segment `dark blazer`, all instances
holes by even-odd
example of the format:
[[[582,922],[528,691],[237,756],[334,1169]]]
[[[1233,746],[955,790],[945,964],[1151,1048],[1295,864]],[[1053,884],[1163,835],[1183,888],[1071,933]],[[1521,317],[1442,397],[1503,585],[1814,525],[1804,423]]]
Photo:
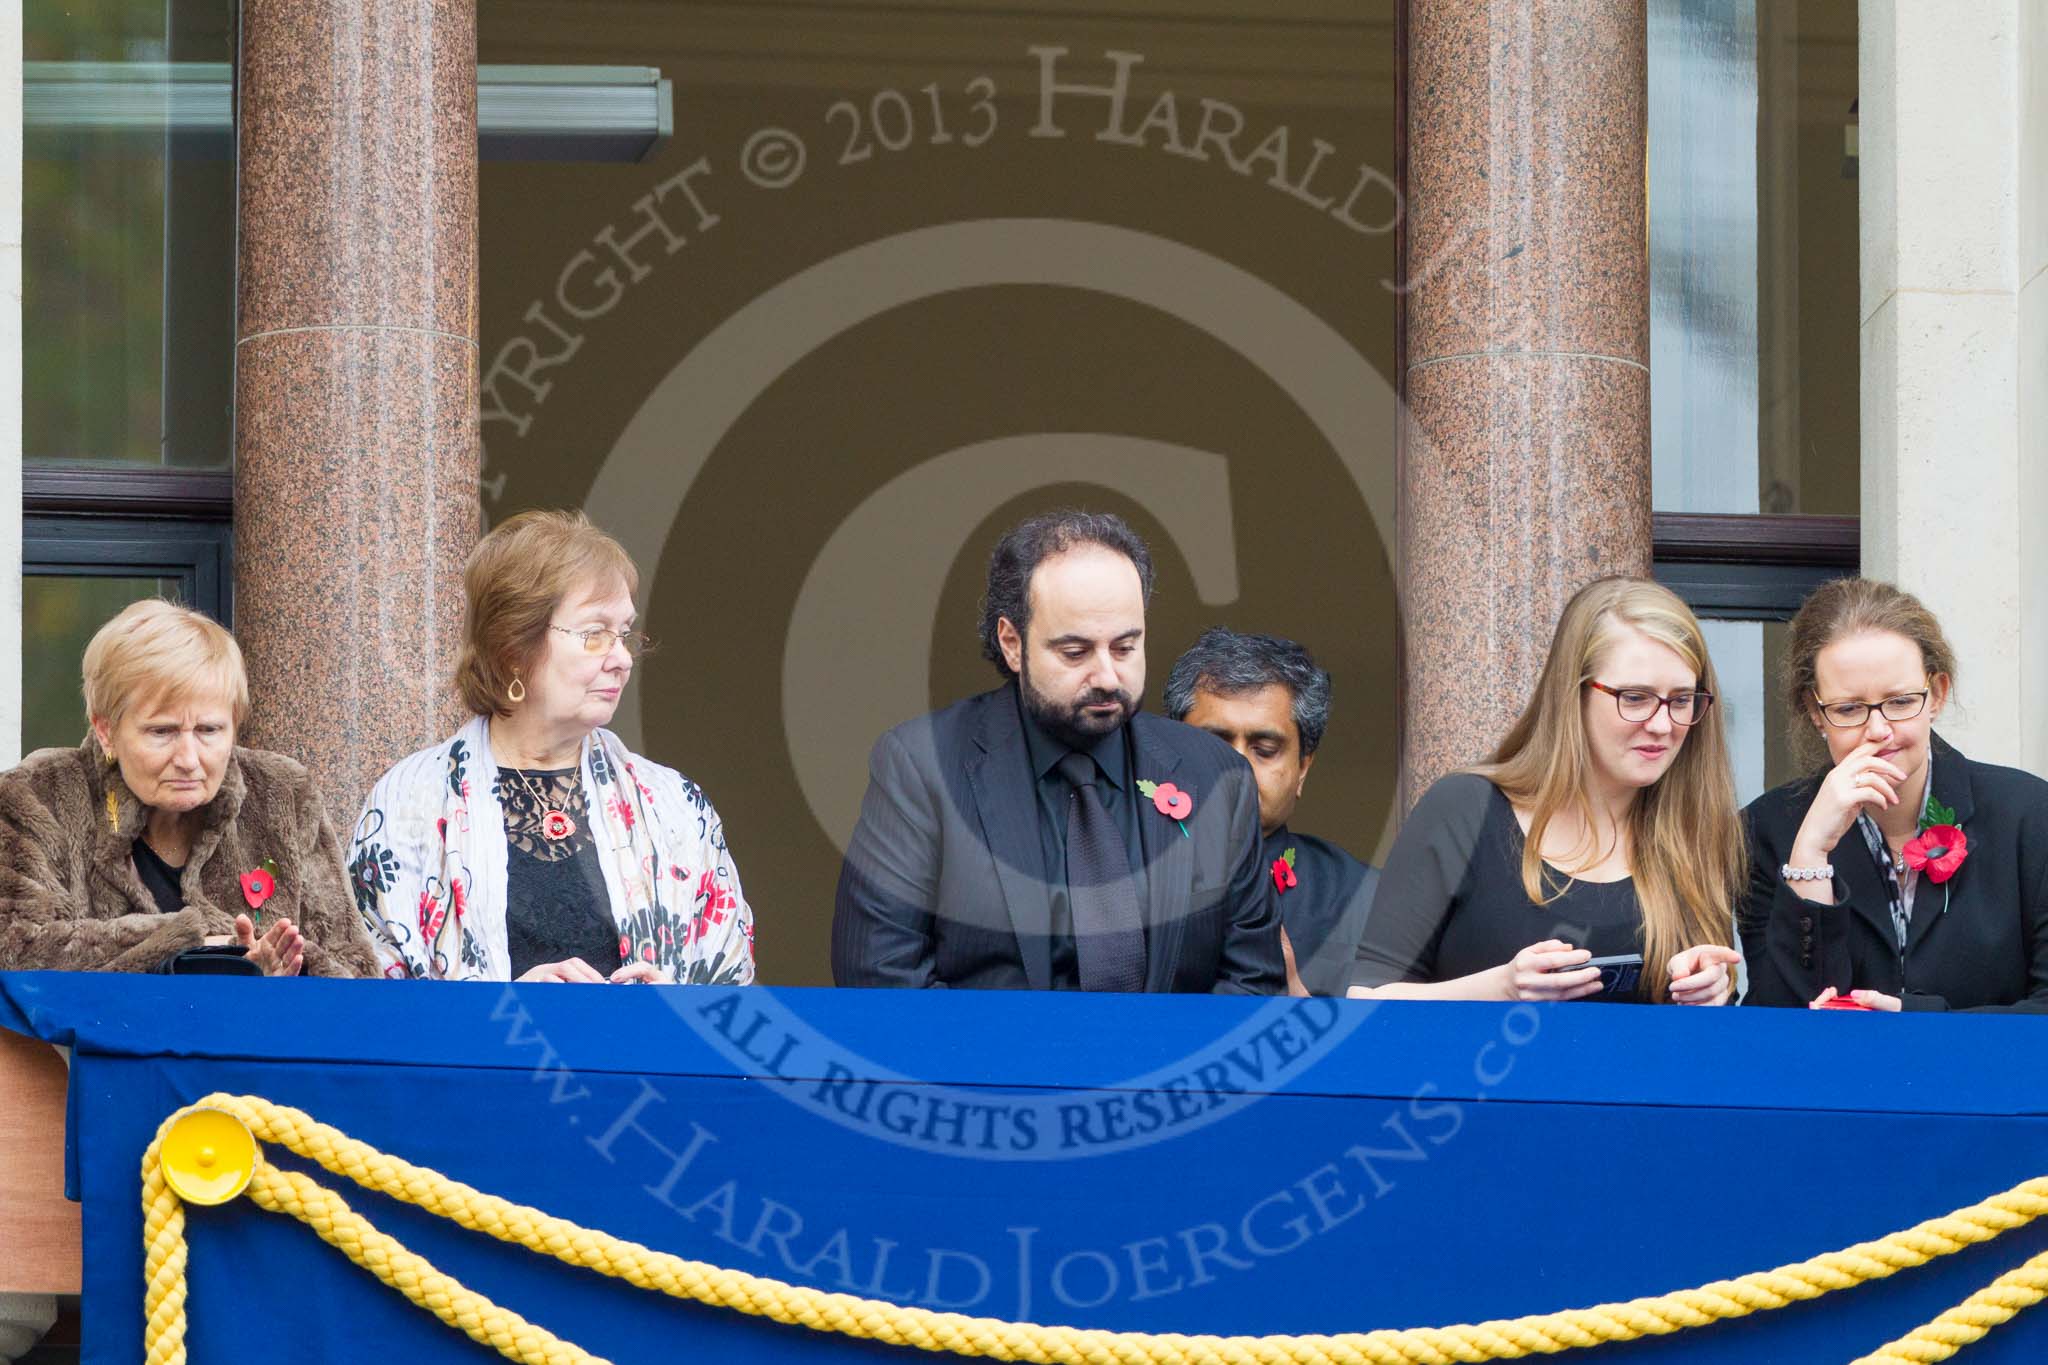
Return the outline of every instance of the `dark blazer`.
[[[1294,885],[1282,890],[1275,884],[1284,926],[1304,986],[1314,996],[1344,996],[1379,878],[1379,869],[1360,861],[1338,846],[1316,837],[1298,834],[1283,825],[1264,841],[1262,859],[1269,869],[1290,848],[1295,849]]]
[[[1971,761],[1935,735],[1933,778],[1936,799],[1952,809],[1968,840],[1967,857],[1948,882],[1938,885],[1923,874],[1917,886],[1905,953],[1898,952],[1883,875],[1854,826],[1832,852],[1834,903],[1811,902],[1798,897],[1779,875],[1816,792],[1821,774],[1801,779],[1762,795],[1745,810],[1751,865],[1750,888],[1739,918],[1750,983],[1746,1003],[1802,1007],[1830,984],[1842,992],[1869,988],[1899,997],[1905,1009],[2048,1012],[2048,782],[2017,770]]]
[[[838,884],[832,941],[834,978],[839,986],[1051,988],[1051,892],[1046,884],[1037,799],[1014,683],[896,727],[881,737],[871,753],[869,785]],[[1144,918],[1147,992],[1277,993],[1285,989],[1278,916],[1261,853],[1257,792],[1249,765],[1227,745],[1192,727],[1141,712],[1130,720],[1134,778],[1171,783],[1194,797],[1186,828],[1143,803],[1138,826],[1146,860]]]

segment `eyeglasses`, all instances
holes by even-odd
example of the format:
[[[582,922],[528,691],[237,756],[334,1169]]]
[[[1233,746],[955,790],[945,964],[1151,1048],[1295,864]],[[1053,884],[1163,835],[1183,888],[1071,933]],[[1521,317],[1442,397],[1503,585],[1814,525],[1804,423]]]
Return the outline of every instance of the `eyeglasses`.
[[[1714,694],[1704,691],[1680,691],[1664,697],[1646,689],[1628,688],[1617,689],[1589,679],[1587,686],[1614,697],[1621,719],[1631,723],[1643,723],[1652,718],[1660,708],[1667,709],[1671,722],[1682,727],[1690,727],[1701,719],[1714,701]]]
[[[1821,714],[1830,725],[1840,728],[1855,728],[1865,725],[1872,710],[1878,710],[1887,721],[1899,722],[1911,719],[1922,712],[1930,695],[1931,688],[1885,698],[1877,703],[1857,701],[1823,702],[1816,692],[1812,694]]]
[[[548,629],[579,639],[587,655],[600,655],[609,653],[614,641],[621,643],[630,657],[638,658],[652,652],[655,646],[653,640],[644,633],[636,631],[619,632],[603,628],[594,628],[581,631],[550,625]]]

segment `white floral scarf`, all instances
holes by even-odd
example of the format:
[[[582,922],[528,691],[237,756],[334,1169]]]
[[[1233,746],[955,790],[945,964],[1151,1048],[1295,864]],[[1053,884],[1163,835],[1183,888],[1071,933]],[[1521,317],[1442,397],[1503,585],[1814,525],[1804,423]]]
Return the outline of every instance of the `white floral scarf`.
[[[486,718],[476,717],[452,738],[400,761],[377,782],[356,825],[348,864],[355,899],[387,978],[505,981],[510,973],[506,922],[508,848]],[[674,771],[630,754],[612,733],[599,729],[583,744],[579,773],[624,961],[652,963],[666,979],[685,984],[749,984],[754,978],[752,913],[743,896],[719,817],[699,787]]]

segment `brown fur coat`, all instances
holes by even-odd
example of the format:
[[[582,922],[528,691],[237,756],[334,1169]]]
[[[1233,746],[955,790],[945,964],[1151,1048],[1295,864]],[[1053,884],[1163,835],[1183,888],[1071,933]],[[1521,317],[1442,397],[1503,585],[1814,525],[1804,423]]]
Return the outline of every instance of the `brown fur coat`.
[[[0,970],[152,970],[177,951],[200,945],[207,935],[232,935],[235,915],[247,912],[239,878],[268,859],[277,865],[276,890],[262,908],[259,931],[279,916],[291,919],[305,939],[303,972],[327,976],[374,976],[375,962],[350,891],[336,838],[302,765],[278,754],[236,746],[192,848],[180,882],[187,908],[175,914],[162,914],[134,868],[130,852],[148,813],[89,737],[77,750],[41,749],[0,777]]]

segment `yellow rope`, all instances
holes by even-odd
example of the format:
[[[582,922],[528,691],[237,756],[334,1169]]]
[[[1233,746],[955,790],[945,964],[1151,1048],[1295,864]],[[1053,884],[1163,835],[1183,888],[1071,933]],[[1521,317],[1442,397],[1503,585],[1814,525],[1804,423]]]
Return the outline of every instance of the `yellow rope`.
[[[2016,1314],[2048,1297],[2048,1252],[2043,1252],[1929,1323],[1858,1361],[1854,1365],[1918,1365],[1946,1360]]]
[[[213,1094],[193,1107],[224,1110],[240,1119],[260,1141],[275,1143],[343,1178],[495,1238],[663,1294],[816,1330],[926,1350],[1044,1365],[1433,1365],[1515,1358],[1669,1333],[1819,1297],[1989,1240],[2048,1212],[2048,1177],[2036,1178],[1977,1204],[1879,1239],[1782,1267],[1655,1297],[1478,1324],[1329,1335],[1230,1337],[1118,1332],[977,1318],[822,1291],[663,1253],[505,1200],[377,1150],[299,1111],[257,1097]],[[467,1289],[369,1224],[337,1195],[306,1177],[270,1166],[258,1151],[250,1195],[260,1207],[290,1214],[406,1298],[510,1360],[545,1365],[603,1362]],[[142,1166],[146,1256],[145,1341],[149,1365],[184,1365],[186,1254],[182,1205],[161,1174],[159,1150],[174,1114],[145,1153]],[[1885,1364],[1940,1361],[2048,1294],[2048,1252],[1866,1360]]]

